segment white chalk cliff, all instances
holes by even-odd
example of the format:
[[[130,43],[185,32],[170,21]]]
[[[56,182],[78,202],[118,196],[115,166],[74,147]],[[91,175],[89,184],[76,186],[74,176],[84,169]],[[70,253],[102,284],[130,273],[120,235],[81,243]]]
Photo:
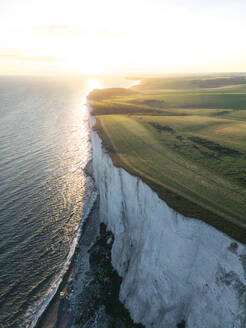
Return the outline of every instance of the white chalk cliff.
[[[134,321],[142,324],[147,327],[177,328],[177,324],[185,321],[185,328],[246,328],[246,246],[235,241],[228,236],[209,225],[197,219],[184,217],[171,208],[146,184],[139,178],[131,175],[123,169],[115,167],[110,157],[105,151],[98,135],[91,128],[91,137],[93,152],[93,166],[94,176],[100,197],[100,218],[114,234],[115,238],[112,250],[112,264],[122,278],[122,283],[120,293],[120,299],[129,311]],[[92,127],[96,118],[90,117]]]

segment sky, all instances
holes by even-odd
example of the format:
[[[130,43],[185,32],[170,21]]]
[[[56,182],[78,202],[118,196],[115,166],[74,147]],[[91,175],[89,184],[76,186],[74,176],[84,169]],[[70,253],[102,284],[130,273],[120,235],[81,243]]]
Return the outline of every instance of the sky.
[[[45,75],[80,74],[84,75],[117,74],[125,75],[214,72],[246,72],[246,0],[240,0],[100,0],[0,0],[0,75]]]

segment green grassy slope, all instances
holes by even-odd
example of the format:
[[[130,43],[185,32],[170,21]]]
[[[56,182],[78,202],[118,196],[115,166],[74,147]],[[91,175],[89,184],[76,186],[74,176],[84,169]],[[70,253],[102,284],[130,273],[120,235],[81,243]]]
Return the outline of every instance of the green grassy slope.
[[[140,90],[166,89],[192,89],[213,88],[226,87],[230,87],[234,85],[246,85],[246,76],[241,75],[235,76],[237,75],[227,75],[215,76],[216,75],[200,76],[188,76],[158,77],[146,78],[142,79],[140,84],[134,87],[135,89]]]
[[[216,227],[242,242],[246,243],[246,112],[246,97],[246,93],[237,94],[238,88],[231,86],[219,91],[220,87],[214,89],[214,93],[210,90],[179,90],[145,91],[138,87],[138,93],[112,97],[101,97],[97,95],[97,102],[92,103],[97,120],[95,128],[102,138],[107,149],[116,165],[125,167],[129,172],[140,176],[171,206],[186,215],[199,218]],[[228,93],[232,100],[228,101]]]

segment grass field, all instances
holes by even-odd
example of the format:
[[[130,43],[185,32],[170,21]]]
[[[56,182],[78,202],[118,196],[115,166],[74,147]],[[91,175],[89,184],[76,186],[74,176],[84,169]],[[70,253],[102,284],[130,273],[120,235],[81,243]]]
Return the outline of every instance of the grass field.
[[[110,89],[93,92],[89,97],[93,102],[93,112],[97,119],[95,128],[103,140],[106,148],[116,165],[124,167],[131,173],[142,177],[169,205],[185,215],[202,219],[240,241],[246,243],[246,91],[246,87],[242,83],[243,77],[230,79],[213,78],[209,88],[209,79],[198,82],[199,88],[189,89],[193,84],[176,80],[179,89],[166,89],[169,81],[144,81],[138,86],[130,90]],[[184,89],[180,90],[181,84]]]

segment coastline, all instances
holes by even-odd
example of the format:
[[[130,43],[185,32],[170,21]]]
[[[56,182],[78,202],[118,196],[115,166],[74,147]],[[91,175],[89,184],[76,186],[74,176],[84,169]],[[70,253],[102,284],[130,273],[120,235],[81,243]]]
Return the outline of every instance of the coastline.
[[[105,272],[109,271],[115,274],[114,265],[112,271],[111,271],[109,263],[103,263],[104,259],[110,259],[110,265],[111,263],[111,247],[109,253],[104,253],[103,249],[101,254],[101,249],[106,245],[107,251],[109,246],[112,247],[114,238],[117,237],[117,228],[115,232],[107,221],[111,214],[109,212],[105,214],[105,218],[100,217],[104,223],[104,231],[100,231],[99,235],[99,228],[100,222],[98,212],[98,201],[97,203],[96,209],[97,225],[97,229],[95,224],[93,228],[97,230],[97,232],[94,236],[94,242],[91,240],[90,246],[88,243],[86,253],[83,252],[83,248],[84,230],[81,234],[80,240],[70,267],[68,271],[68,275],[65,277],[60,290],[56,295],[47,309],[43,322],[41,326],[36,326],[39,328],[76,328],[73,324],[74,321],[83,328],[92,327],[92,323],[96,323],[95,327],[97,327],[98,320],[109,320],[103,322],[109,322],[111,325],[112,320],[105,308],[104,304],[108,304],[101,301],[105,295],[100,293],[100,286],[99,289],[99,294],[96,289],[102,280],[104,285],[106,280],[109,282],[102,273],[106,267]],[[184,327],[187,322],[189,326],[190,324],[189,320],[196,320],[192,318],[188,320],[184,314],[182,317],[175,315],[175,325],[178,327]],[[80,268],[85,257],[87,257],[89,266],[87,266],[88,271],[84,270],[85,276],[81,275]],[[124,296],[130,293],[121,290],[121,295],[120,299],[125,304],[126,304]],[[185,225],[196,225],[198,222],[193,222],[193,218],[189,218],[191,222],[185,222]],[[120,282],[120,286],[123,278],[123,285],[126,285],[124,281],[124,277],[118,269],[117,272],[121,275]],[[114,309],[115,305],[115,300],[119,298],[117,294],[112,303],[111,309]],[[86,225],[91,226],[92,222],[90,222],[90,216],[89,216],[85,223]],[[133,316],[132,316],[135,321],[145,323]],[[99,265],[99,270],[102,262],[104,266],[98,272],[98,263]],[[227,246],[227,250],[230,256],[231,251]],[[130,272],[129,266],[130,260],[128,260],[128,272]],[[134,326],[126,325],[121,327],[136,327]],[[210,233],[215,233],[212,227]],[[87,280],[83,280],[83,279],[87,274]],[[126,174],[129,173],[132,177],[132,174],[126,170]],[[139,189],[139,184],[145,183],[143,181],[137,185]],[[133,315],[131,308],[127,307]],[[203,229],[207,224],[202,224]],[[108,234],[108,229],[113,232]],[[99,279],[94,280],[99,274]],[[115,275],[117,281],[119,276]],[[112,165],[107,165],[111,168],[112,168]],[[100,301],[98,309],[98,300]],[[106,278],[111,277],[109,274]],[[129,240],[127,240],[127,244],[129,244]],[[96,273],[95,277],[92,273]],[[195,276],[203,276],[197,274]],[[127,310],[127,314],[129,317],[129,313]],[[143,270],[140,270],[142,275]],[[164,295],[164,292],[159,294]],[[102,242],[104,238],[104,245]],[[114,165],[117,169],[117,165]],[[115,217],[115,211],[114,213],[114,219]],[[178,212],[177,215],[181,215]],[[157,236],[157,233],[153,234]],[[221,238],[222,236],[216,236]],[[220,271],[218,274],[222,274]],[[134,309],[137,303],[134,305]],[[216,288],[218,287],[215,283]],[[111,201],[110,203],[115,203]],[[183,238],[185,243],[185,238]],[[89,275],[90,280],[88,280]],[[129,179],[127,179],[128,183]]]
[[[65,274],[62,282],[56,293],[36,324],[35,328],[65,328],[72,327],[78,304],[78,297],[81,290],[81,286],[83,286],[83,279],[88,269],[89,263],[89,256],[87,252],[90,246],[95,240],[98,234],[99,230],[98,200],[96,200],[87,219],[83,226],[80,239],[77,246],[69,268],[66,274]]]
[[[35,328],[80,328],[99,327],[143,328],[142,324],[135,324],[130,316],[129,312],[121,302],[119,296],[122,279],[114,269],[111,262],[111,251],[114,240],[114,235],[100,222],[99,211],[99,199],[98,197],[86,222],[71,265],[58,291],[44,312]]]
[[[89,230],[94,228],[92,226],[96,220],[95,216],[99,217],[99,201],[96,199],[93,206],[89,209],[89,213],[85,217],[81,219],[80,235],[73,255],[70,260],[70,264],[61,281],[58,288],[35,323],[31,322],[30,328],[64,328],[73,327],[73,319],[76,313],[74,306],[76,306],[77,301],[74,300],[74,293],[78,296],[75,289],[80,290],[80,288],[73,286],[75,281],[80,281],[82,285],[82,278],[80,277],[79,266],[79,260],[82,256],[88,257],[88,248],[85,255],[84,249],[81,251],[81,245],[86,236],[87,225]],[[84,170],[87,176],[91,177],[92,173],[91,162],[89,161]],[[95,227],[94,241],[99,233],[100,225],[99,220]],[[133,87],[139,84],[142,80],[134,80],[127,88]],[[87,99],[87,105],[89,110],[89,103]],[[71,303],[73,303],[73,310],[71,307]],[[71,298],[73,298],[73,302],[71,302]],[[91,245],[93,242],[91,239]]]

